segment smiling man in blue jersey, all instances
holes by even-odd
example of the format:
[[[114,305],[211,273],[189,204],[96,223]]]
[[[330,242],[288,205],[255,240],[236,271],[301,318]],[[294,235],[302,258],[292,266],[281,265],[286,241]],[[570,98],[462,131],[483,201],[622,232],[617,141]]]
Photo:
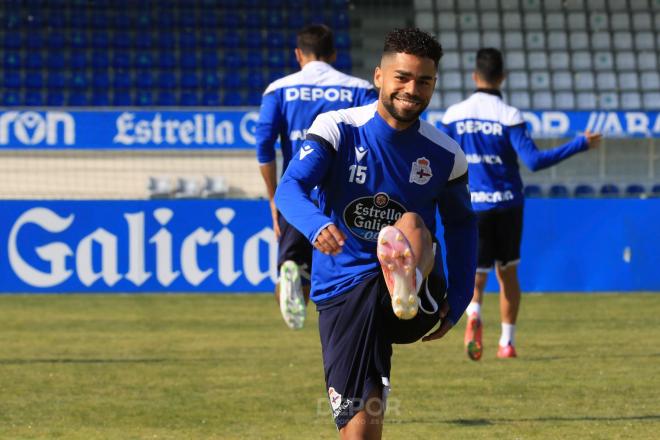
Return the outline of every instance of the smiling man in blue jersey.
[[[392,344],[439,339],[460,319],[471,297],[476,263],[476,219],[472,210],[467,185],[467,162],[461,149],[451,138],[419,118],[432,97],[442,48],[433,37],[417,29],[395,29],[387,35],[380,64],[375,70],[374,82],[379,91],[379,101],[370,105],[325,113],[316,118],[298,155],[292,159],[277,190],[275,199],[280,212],[314,244],[311,297],[317,306],[325,376],[331,410],[342,438],[381,438],[386,396],[389,391]],[[436,213],[439,209],[444,227],[448,273],[445,278],[439,245],[435,243]],[[317,206],[309,195],[317,185],[319,189]]]
[[[518,164],[518,156],[530,170],[537,171],[554,165],[578,153],[599,146],[601,135],[588,132],[559,147],[540,151],[528,134],[526,124],[519,110],[504,103],[499,89],[505,78],[502,55],[498,49],[485,48],[478,51],[473,76],[477,89],[469,98],[448,108],[443,117],[443,130],[459,143],[466,154],[470,173],[469,183],[473,207],[479,218],[479,246],[478,267],[475,279],[474,296],[467,310],[468,320],[464,340],[469,357],[476,361],[481,358],[483,348],[482,337],[481,305],[488,273],[494,266],[500,289],[500,307],[502,331],[497,354],[498,358],[509,358],[518,356],[515,349],[515,329],[521,297],[517,268],[520,258],[520,247],[522,232],[524,196]]]
[[[274,230],[279,242],[278,269],[280,276],[275,293],[284,320],[290,328],[297,329],[302,327],[305,319],[305,304],[309,297],[309,270],[311,265],[312,245],[280,215],[273,200],[277,184],[277,173],[275,143],[279,136],[283,160],[282,173],[286,169],[292,157],[296,155],[305,138],[305,134],[316,116],[323,112],[362,105],[375,101],[377,95],[372,85],[367,81],[344,74],[334,69],[330,64],[336,57],[332,31],[325,25],[309,25],[298,32],[295,56],[301,67],[299,72],[286,76],[270,84],[264,92],[256,132],[257,157],[269,197]]]

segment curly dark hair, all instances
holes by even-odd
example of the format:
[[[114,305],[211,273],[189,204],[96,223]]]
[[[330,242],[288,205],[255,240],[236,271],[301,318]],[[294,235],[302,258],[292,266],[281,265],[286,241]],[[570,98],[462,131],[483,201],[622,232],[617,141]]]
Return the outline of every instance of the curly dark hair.
[[[417,28],[402,28],[404,29],[395,28],[386,35],[383,54],[404,53],[432,59],[437,68],[440,59],[443,54],[442,48],[438,41],[431,35]]]

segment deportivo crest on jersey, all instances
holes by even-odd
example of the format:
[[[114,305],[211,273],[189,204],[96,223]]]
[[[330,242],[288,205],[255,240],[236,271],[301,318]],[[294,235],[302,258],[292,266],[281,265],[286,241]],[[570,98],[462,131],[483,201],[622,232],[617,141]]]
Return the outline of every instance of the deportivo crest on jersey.
[[[406,211],[405,207],[398,202],[391,199],[388,194],[382,192],[372,196],[362,197],[354,200],[348,204],[344,210],[343,215],[344,222],[353,234],[362,239],[369,241],[376,241],[379,232],[383,227],[394,224]]]
[[[341,394],[338,393],[334,388],[335,387],[329,387],[328,392],[329,398],[333,413],[337,412],[341,404],[342,398]]]
[[[357,162],[360,162],[366,154],[369,151],[363,146],[356,146],[355,149],[355,151]]]
[[[421,185],[427,184],[433,175],[430,165],[430,161],[424,157],[417,159],[412,165],[409,182],[414,183]]]
[[[302,147],[300,151],[300,160],[302,160],[308,155],[314,151],[314,150],[311,146],[307,145],[306,145]]]

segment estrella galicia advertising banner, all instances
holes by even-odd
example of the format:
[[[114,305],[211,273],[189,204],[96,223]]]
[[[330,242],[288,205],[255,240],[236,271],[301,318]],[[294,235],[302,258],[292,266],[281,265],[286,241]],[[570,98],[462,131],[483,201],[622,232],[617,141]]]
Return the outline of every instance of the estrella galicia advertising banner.
[[[272,227],[269,207],[266,201],[217,200],[69,201],[5,201],[0,201],[0,293],[137,292],[272,292],[277,278],[277,243]],[[656,272],[660,257],[660,199],[529,199],[526,204],[520,274],[522,289],[527,292],[660,291],[660,278]],[[497,291],[495,276],[491,276],[486,290]]]
[[[46,110],[0,109],[0,149],[245,149],[254,148],[256,123],[258,119],[258,110],[224,110],[220,111],[202,110],[70,110]],[[588,129],[612,137],[660,137],[660,112],[572,111],[549,111],[539,112],[522,112],[529,125],[532,136],[540,138],[571,137]],[[438,127],[444,112],[429,110],[422,116]],[[290,136],[300,136],[299,132]]]

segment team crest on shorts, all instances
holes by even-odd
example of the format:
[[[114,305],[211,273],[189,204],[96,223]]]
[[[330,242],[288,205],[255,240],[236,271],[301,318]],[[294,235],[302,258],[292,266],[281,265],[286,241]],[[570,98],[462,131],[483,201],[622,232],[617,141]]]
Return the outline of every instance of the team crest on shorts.
[[[330,403],[333,413],[339,412],[338,411],[341,405],[342,400],[342,396],[332,387],[328,388],[328,392]]]
[[[432,171],[430,165],[430,161],[424,157],[422,157],[413,162],[409,179],[409,182],[418,184],[423,185],[429,182],[432,176]]]

